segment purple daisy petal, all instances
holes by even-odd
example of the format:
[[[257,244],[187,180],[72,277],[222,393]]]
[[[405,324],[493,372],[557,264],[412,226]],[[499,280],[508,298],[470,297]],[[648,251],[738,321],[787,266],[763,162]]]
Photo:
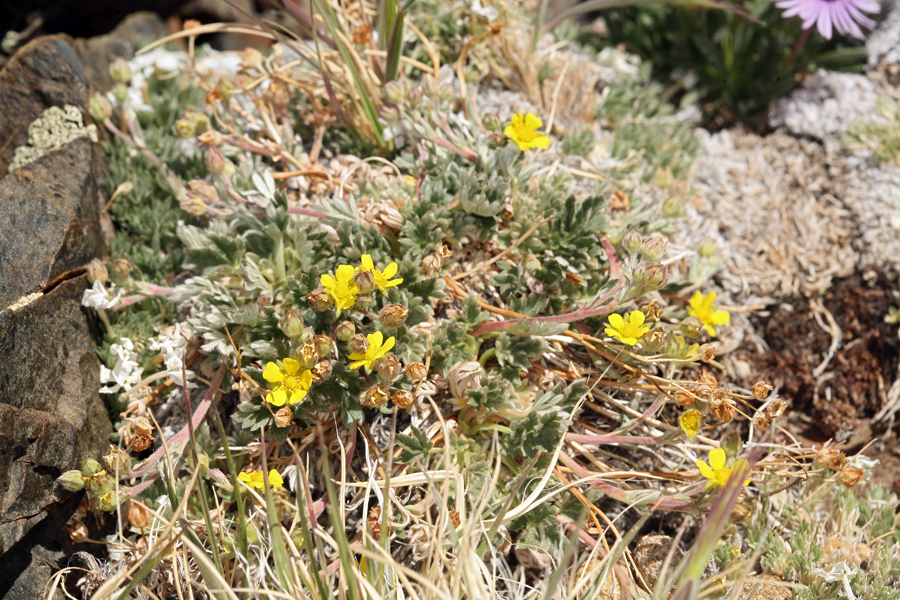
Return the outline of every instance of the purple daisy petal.
[[[862,13],[880,13],[880,4],[871,0],[776,0],[775,5],[779,8],[785,9],[781,16],[787,18],[796,16],[802,19],[802,27],[807,30],[815,24],[820,34],[827,39],[831,38],[835,30],[845,35],[850,35],[863,40],[865,35],[859,26],[872,30],[877,23]]]

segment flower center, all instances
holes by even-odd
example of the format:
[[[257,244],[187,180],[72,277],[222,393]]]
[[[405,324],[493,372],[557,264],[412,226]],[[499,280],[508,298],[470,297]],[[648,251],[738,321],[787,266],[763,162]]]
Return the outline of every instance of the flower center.
[[[624,337],[631,338],[637,338],[641,337],[640,327],[632,324],[628,322],[624,322],[619,329],[620,334]]]
[[[297,378],[293,376],[288,376],[283,382],[283,387],[288,391],[293,391],[299,386],[299,382]]]

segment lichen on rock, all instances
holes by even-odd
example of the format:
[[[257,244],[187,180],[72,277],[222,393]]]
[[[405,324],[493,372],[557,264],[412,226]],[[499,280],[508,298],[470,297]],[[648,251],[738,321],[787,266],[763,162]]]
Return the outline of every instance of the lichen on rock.
[[[31,123],[28,128],[28,145],[18,147],[15,151],[14,157],[9,167],[10,172],[24,165],[34,161],[52,150],[56,150],[74,139],[86,136],[94,142],[98,141],[96,126],[92,124],[84,126],[81,111],[76,107],[68,104],[63,108],[53,106],[45,110],[40,117]]]

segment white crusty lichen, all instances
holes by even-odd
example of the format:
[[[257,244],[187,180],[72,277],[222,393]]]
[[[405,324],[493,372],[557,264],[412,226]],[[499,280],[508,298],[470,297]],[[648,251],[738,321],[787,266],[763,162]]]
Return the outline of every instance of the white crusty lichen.
[[[28,128],[28,144],[17,148],[9,168],[10,172],[37,159],[50,151],[60,148],[67,143],[79,137],[87,136],[94,142],[98,142],[97,131],[94,124],[83,126],[83,119],[81,111],[77,107],[66,104],[64,108],[52,107],[45,110],[40,117],[31,123]]]

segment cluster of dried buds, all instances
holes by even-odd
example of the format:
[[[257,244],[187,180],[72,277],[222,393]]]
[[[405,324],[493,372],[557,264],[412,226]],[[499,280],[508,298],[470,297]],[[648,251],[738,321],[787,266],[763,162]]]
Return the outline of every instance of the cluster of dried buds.
[[[140,452],[145,450],[150,447],[154,439],[152,434],[153,428],[148,419],[144,417],[140,417],[127,420],[125,425],[121,426],[118,432],[120,438],[127,447],[135,451]]]
[[[827,445],[816,453],[816,462],[820,465],[832,470],[838,473],[838,478],[845,487],[854,487],[864,475],[864,470],[858,467],[848,466],[845,453]]]
[[[717,380],[711,373],[705,371],[700,375],[699,385],[688,385],[675,393],[676,402],[687,409],[694,406],[699,402],[705,404],[713,415],[723,423],[729,422],[734,416],[736,408],[731,392],[718,387]]]

